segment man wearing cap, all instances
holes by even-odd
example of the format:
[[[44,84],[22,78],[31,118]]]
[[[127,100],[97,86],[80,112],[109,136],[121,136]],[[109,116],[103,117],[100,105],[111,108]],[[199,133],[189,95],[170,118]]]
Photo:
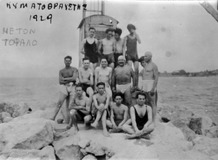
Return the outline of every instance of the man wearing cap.
[[[126,105],[129,106],[131,105],[131,98],[132,100],[131,93],[131,87],[132,85],[131,80],[132,77],[133,81],[133,86],[136,87],[135,75],[132,68],[128,65],[126,64],[126,60],[124,56],[119,56],[118,59],[118,64],[119,64],[114,70],[112,77],[112,89],[114,92],[119,91],[123,93],[124,93],[124,97]]]
[[[158,68],[156,64],[152,62],[152,53],[148,51],[149,52],[145,52],[144,57],[145,66],[144,64],[143,67],[144,67],[142,70],[139,75],[139,79],[138,88],[148,93],[148,97],[150,102],[150,104],[152,108],[152,117],[154,122],[156,114],[157,106],[157,92],[158,74]]]

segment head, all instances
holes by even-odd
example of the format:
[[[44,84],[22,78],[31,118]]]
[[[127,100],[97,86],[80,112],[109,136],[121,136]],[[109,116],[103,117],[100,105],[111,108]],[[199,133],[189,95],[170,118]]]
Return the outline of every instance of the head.
[[[139,92],[139,94],[138,92],[136,96],[137,100],[137,104],[141,106],[145,104],[146,98],[146,94],[142,92]]]
[[[113,29],[109,28],[104,32],[106,33],[106,37],[107,39],[111,39],[113,36],[113,31],[114,33]]]
[[[122,29],[118,28],[116,28],[115,33],[115,39],[118,40],[119,40],[122,33]]]
[[[118,63],[120,67],[121,65],[121,67],[125,65],[126,61],[126,60],[124,56],[119,56],[118,59]]]
[[[82,87],[81,84],[77,84],[75,88],[76,94],[78,97],[81,97],[83,93]]]
[[[90,37],[94,37],[96,30],[94,27],[90,27],[89,30],[89,35]]]
[[[142,67],[145,67],[146,63],[144,57],[145,56],[141,56],[138,61],[139,61]]]
[[[90,61],[89,58],[85,58],[87,57],[83,58],[83,65],[85,69],[88,69],[90,65]]]
[[[96,84],[98,92],[99,94],[103,94],[105,91],[105,83],[103,82],[99,82],[98,84],[97,82],[97,86]]]
[[[108,65],[107,59],[103,57],[101,60],[101,67],[106,68]]]
[[[145,52],[144,57],[144,59],[146,63],[151,61],[152,57],[152,53],[150,51],[146,51],[148,52]]]
[[[123,94],[121,92],[117,92],[114,97],[114,100],[117,106],[121,105],[123,100]]]
[[[133,24],[128,24],[127,26],[128,32],[129,30],[130,34],[135,32],[136,28]]]
[[[72,61],[72,57],[70,56],[66,56],[64,59],[65,66],[68,67],[69,67]]]

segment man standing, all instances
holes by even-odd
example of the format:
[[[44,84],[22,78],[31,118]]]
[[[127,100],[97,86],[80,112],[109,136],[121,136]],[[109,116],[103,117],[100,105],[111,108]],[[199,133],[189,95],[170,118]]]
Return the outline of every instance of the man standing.
[[[101,61],[101,62],[100,66],[95,69],[95,84],[98,84],[100,82],[104,82],[105,84],[105,90],[111,98],[112,96],[112,92],[110,87],[111,83],[112,72],[112,68],[108,67],[108,63],[106,58],[102,58]]]
[[[144,56],[144,60],[146,64],[145,64],[143,69],[142,70],[139,75],[139,83],[138,85],[139,89],[140,89],[148,93],[148,99],[150,102],[152,108],[152,112],[153,122],[155,119],[157,108],[157,92],[158,74],[158,68],[156,64],[152,62],[152,53],[150,52],[146,52]]]
[[[122,30],[120,28],[116,28],[115,33],[115,37],[114,35],[115,39],[115,51],[114,55],[115,65],[116,68],[118,65],[118,57],[122,55],[125,56],[124,47],[124,40],[120,37],[122,33]]]
[[[68,109],[70,102],[72,99],[75,93],[75,85],[77,81],[78,83],[78,71],[75,67],[71,67],[72,58],[71,56],[67,56],[64,58],[65,68],[59,71],[59,80],[60,88],[59,99],[57,105],[55,109],[55,112],[53,117],[52,120],[55,120],[57,115],[65,100],[66,98],[66,107],[64,108],[65,110],[65,114],[64,119],[65,123],[67,123],[69,122]]]
[[[77,123],[78,120],[84,120],[84,123],[87,124],[89,123],[92,117],[91,118],[90,109],[91,103],[89,101],[88,97],[86,97],[83,93],[82,86],[78,84],[77,86],[76,84],[76,94],[73,99],[71,104],[70,105],[69,109],[71,109],[69,113],[70,113],[70,121],[66,129],[70,129],[73,125],[75,127],[78,132],[79,130]]]
[[[109,68],[110,66],[113,70],[114,66],[114,45],[113,30],[109,28],[110,29],[108,29],[104,32],[106,32],[106,38],[102,39],[100,42],[98,50],[99,50],[99,53],[103,53],[102,54],[106,59],[109,65]]]
[[[83,90],[87,95],[88,93],[90,103],[91,103],[93,95],[93,93],[94,93],[92,88],[93,86],[93,71],[89,68],[90,66],[90,60],[87,58],[83,58],[83,65],[80,69],[79,67],[79,79]]]
[[[98,55],[98,41],[95,37],[95,32],[96,32],[95,28],[91,27],[89,29],[89,36],[83,40],[83,44],[82,46],[81,53],[84,54],[85,57],[89,58],[90,61],[92,65],[93,72],[96,67],[98,62],[99,53]]]
[[[150,137],[146,136],[154,130],[154,125],[152,121],[152,110],[150,106],[146,105],[145,104],[146,96],[143,92],[139,92],[136,97],[137,99],[137,104],[133,106],[130,108],[130,112],[131,122],[128,121],[127,123],[123,125],[123,130],[132,135],[127,136],[128,139],[139,138],[141,137],[148,138]],[[131,124],[133,125],[130,125]]]
[[[120,56],[118,59],[118,64],[119,64],[114,70],[112,78],[112,88],[113,92],[119,91],[123,93],[124,94],[124,98],[127,106],[130,106],[131,104],[132,97],[131,96],[131,85],[132,87],[131,79],[133,80],[133,84],[134,88],[136,88],[136,84],[135,77],[133,70],[130,66],[126,64],[126,61],[124,56]]]

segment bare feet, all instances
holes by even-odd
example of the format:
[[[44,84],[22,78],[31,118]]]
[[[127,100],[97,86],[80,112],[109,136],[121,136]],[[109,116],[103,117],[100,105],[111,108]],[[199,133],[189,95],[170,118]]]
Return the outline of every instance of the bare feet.
[[[110,137],[110,135],[107,131],[103,131],[103,135],[107,137]]]
[[[95,123],[91,123],[91,126],[95,128],[97,128],[98,124],[94,122]]]

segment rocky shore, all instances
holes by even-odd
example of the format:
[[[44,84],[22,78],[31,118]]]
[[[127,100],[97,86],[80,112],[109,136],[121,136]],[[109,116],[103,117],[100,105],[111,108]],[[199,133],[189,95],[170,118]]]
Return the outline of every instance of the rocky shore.
[[[110,159],[139,159],[180,160],[218,160],[218,127],[210,118],[203,115],[196,114],[190,111],[186,108],[182,109],[164,104],[158,104],[158,115],[156,121],[156,126],[150,140],[143,139],[129,140],[125,140],[125,133],[119,133],[113,134],[109,137],[104,137],[101,130],[87,129],[82,125],[79,126],[80,130],[77,134],[73,128],[67,131],[62,130],[66,126],[63,124],[57,124],[53,121],[49,120],[53,112],[53,108],[46,108],[43,110],[37,110],[31,113],[31,108],[26,104],[20,104],[16,105],[7,103],[0,103],[0,160],[67,160]]]

